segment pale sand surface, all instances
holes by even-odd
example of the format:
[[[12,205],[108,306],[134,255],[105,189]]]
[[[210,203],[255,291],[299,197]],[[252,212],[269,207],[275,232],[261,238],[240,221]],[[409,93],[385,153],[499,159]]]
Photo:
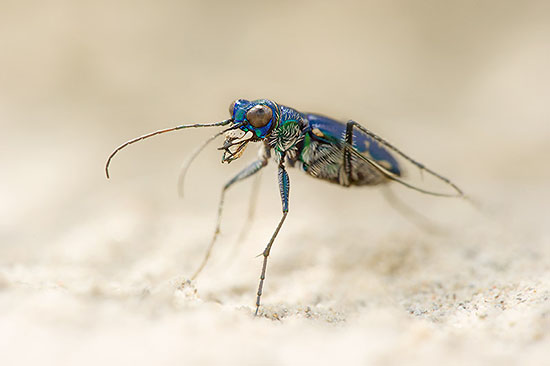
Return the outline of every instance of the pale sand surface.
[[[550,364],[550,129],[549,125],[550,75],[550,7],[547,2],[419,2],[304,2],[169,2],[163,3],[90,1],[18,2],[0,2],[0,122],[2,126],[0,197],[0,365],[258,365],[310,364],[323,365]],[[208,265],[197,281],[187,282],[211,238],[220,186],[256,155],[251,146],[240,161],[224,166],[213,144],[191,169],[183,201],[175,193],[178,169],[187,154],[214,131],[194,131],[163,136],[126,149],[113,162],[110,182],[102,174],[108,152],[126,139],[180,122],[209,122],[224,119],[231,99],[266,97],[302,110],[359,120],[435,170],[450,177],[482,205],[478,210],[462,200],[428,197],[393,184],[395,194],[436,223],[440,231],[433,234],[414,225],[389,206],[377,188],[345,189],[311,179],[295,169],[289,169],[291,184],[290,214],[271,252],[261,314],[252,317],[263,249],[281,214],[275,169],[271,164],[262,175],[258,208],[248,237],[237,240],[246,219],[251,180],[229,191],[220,239]]]

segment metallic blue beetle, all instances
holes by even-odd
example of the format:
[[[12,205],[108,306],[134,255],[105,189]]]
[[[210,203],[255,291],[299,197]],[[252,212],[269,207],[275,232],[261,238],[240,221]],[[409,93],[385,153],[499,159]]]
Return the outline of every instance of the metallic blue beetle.
[[[184,176],[190,163],[207,144],[225,133],[225,141],[219,149],[223,151],[222,162],[230,163],[241,156],[249,142],[261,142],[259,158],[246,167],[226,183],[223,188],[219,205],[216,229],[203,261],[191,279],[195,279],[207,262],[219,231],[222,210],[226,190],[235,183],[255,174],[268,164],[269,159],[273,157],[278,167],[278,180],[282,204],[282,216],[263,253],[263,262],[257,294],[256,307],[257,316],[265,278],[268,257],[274,241],[288,213],[289,193],[290,182],[286,167],[298,167],[311,176],[346,187],[350,186],[377,185],[395,181],[420,192],[438,196],[453,196],[464,197],[463,193],[454,183],[407,156],[387,141],[353,121],[344,123],[316,114],[301,112],[266,99],[250,101],[239,98],[231,104],[229,110],[231,118],[215,123],[182,125],[149,133],[126,142],[115,149],[108,159],[104,170],[109,179],[109,164],[116,153],[128,145],[159,134],[182,129],[200,127],[229,126],[210,138],[194,152],[183,172]],[[423,171],[451,186],[457,192],[453,194],[433,192],[415,186],[402,179],[402,171],[393,153],[400,156]]]

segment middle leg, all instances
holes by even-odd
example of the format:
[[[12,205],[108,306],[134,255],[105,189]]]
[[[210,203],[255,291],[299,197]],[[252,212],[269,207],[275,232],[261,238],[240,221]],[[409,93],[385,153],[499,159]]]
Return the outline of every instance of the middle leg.
[[[257,316],[260,305],[261,296],[263,292],[263,287],[266,276],[267,262],[270,251],[274,241],[287,216],[288,212],[289,190],[289,178],[284,165],[284,155],[280,160],[278,171],[278,180],[281,197],[283,214],[274,232],[271,237],[269,242],[262,254],[264,258],[263,261],[259,284],[257,294],[255,317]]]

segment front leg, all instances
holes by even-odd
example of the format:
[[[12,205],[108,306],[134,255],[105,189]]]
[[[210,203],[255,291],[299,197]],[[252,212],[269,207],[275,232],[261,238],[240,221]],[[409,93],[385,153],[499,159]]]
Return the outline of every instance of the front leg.
[[[278,174],[278,179],[282,205],[282,212],[283,214],[268,244],[262,254],[264,258],[260,278],[257,294],[255,317],[257,316],[260,305],[260,301],[263,289],[266,272],[268,256],[269,256],[272,245],[288,213],[289,187],[289,178],[284,165],[284,154],[279,161]]]
[[[224,185],[218,206],[218,210],[215,230],[202,262],[191,278],[192,280],[196,279],[207,263],[217,238],[220,231],[221,220],[226,190],[234,184],[247,178],[255,174],[268,164],[268,155],[264,154],[259,157],[260,158],[252,163],[241,171]]]

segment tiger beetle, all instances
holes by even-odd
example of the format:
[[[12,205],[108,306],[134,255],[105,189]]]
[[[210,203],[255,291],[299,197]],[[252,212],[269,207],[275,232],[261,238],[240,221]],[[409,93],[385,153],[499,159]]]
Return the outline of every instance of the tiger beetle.
[[[384,139],[352,120],[345,123],[317,114],[301,112],[266,99],[250,101],[243,99],[238,99],[231,104],[229,110],[230,118],[217,123],[188,124],[160,130],[129,140],[115,149],[108,158],[105,168],[106,177],[109,178],[109,166],[112,159],[120,150],[131,144],[159,134],[190,128],[224,126],[226,128],[209,138],[193,154],[182,172],[184,176],[191,161],[212,141],[225,133],[225,141],[219,149],[223,151],[222,162],[229,163],[240,158],[249,142],[260,142],[258,158],[238,173],[223,186],[220,199],[215,230],[203,261],[191,278],[195,279],[206,264],[219,232],[225,193],[232,185],[257,173],[268,164],[269,158],[273,157],[278,167],[278,181],[282,205],[282,216],[262,254],[263,260],[257,294],[255,315],[258,314],[266,274],[267,262],[273,244],[289,212],[289,194],[290,182],[286,167],[297,167],[313,177],[346,187],[380,185],[394,181],[414,190],[435,196],[464,197],[463,192],[451,181],[409,157]],[[397,155],[454,189],[455,193],[434,192],[414,185],[404,180],[402,170],[395,157]]]

